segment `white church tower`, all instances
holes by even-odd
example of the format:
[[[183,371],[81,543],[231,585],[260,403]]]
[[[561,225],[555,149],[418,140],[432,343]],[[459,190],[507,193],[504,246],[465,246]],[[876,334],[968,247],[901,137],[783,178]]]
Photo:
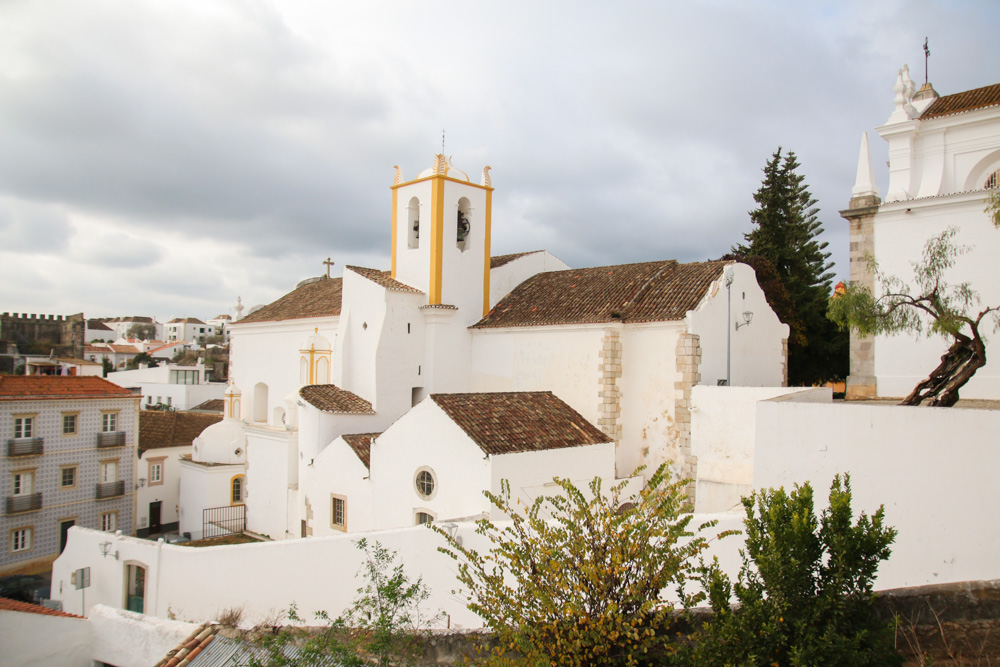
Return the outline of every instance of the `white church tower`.
[[[488,166],[484,169],[481,184],[474,184],[465,173],[452,166],[450,159],[438,153],[432,167],[421,172],[413,181],[404,182],[398,166],[392,188],[392,257],[391,274],[394,279],[425,292],[430,307],[456,307],[463,325],[469,326],[489,312],[490,239],[492,194]]]

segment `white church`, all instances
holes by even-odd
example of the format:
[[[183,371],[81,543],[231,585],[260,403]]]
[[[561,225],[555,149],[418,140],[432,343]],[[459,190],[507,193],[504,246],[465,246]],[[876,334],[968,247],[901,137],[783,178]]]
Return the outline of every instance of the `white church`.
[[[207,429],[195,442],[192,456],[182,464],[180,531],[202,535],[204,509],[245,503],[248,531],[276,539],[380,529],[482,516],[491,510],[482,490],[498,491],[502,478],[522,497],[533,498],[555,475],[577,480],[629,478],[641,464],[646,473],[671,460],[677,474],[694,479],[698,463],[690,447],[690,393],[695,385],[779,386],[785,382],[787,327],[774,316],[749,266],[726,262],[680,263],[670,260],[572,270],[546,250],[491,257],[492,187],[487,166],[478,185],[439,154],[431,167],[407,182],[397,166],[392,192],[391,271],[347,266],[342,277],[304,280],[294,291],[232,324],[232,358],[224,421]]]

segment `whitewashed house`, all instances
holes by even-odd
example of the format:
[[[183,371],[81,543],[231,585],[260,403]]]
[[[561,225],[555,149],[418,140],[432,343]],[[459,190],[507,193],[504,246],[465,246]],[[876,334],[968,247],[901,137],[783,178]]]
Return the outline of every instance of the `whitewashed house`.
[[[138,390],[142,396],[142,404],[145,409],[162,405],[178,410],[188,410],[206,401],[222,399],[226,385],[220,382],[210,382],[210,371],[206,371],[204,363],[200,362],[193,366],[182,366],[170,363],[165,363],[154,367],[140,368],[109,373],[107,379],[121,386]]]
[[[984,209],[988,193],[1000,185],[1000,84],[940,97],[929,83],[917,90],[905,67],[897,73],[893,111],[885,124],[875,129],[889,145],[889,180],[885,201],[880,200],[868,151],[867,136],[863,136],[858,175],[849,208],[840,214],[850,222],[850,281],[866,285],[877,295],[881,293],[865,257],[874,256],[882,273],[912,280],[912,263],[920,259],[925,241],[951,227],[959,228],[955,243],[969,248],[947,275],[952,284],[968,281],[981,297],[983,305],[1000,305],[1000,282],[995,262],[1000,253],[1000,230],[995,229]],[[848,398],[907,396],[936,366],[949,343],[943,338],[906,334],[866,339],[852,333],[851,372],[847,385]],[[1000,399],[1000,362],[995,341],[987,347],[987,363],[960,392],[963,398]],[[988,323],[985,332],[988,336],[992,328]]]

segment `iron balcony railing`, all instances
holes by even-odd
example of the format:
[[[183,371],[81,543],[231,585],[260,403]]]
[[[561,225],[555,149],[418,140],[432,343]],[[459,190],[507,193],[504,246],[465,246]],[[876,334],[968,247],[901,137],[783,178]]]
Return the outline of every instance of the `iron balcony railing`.
[[[246,508],[242,503],[237,505],[216,507],[203,509],[203,538],[207,539],[222,536],[243,533],[246,529]]]
[[[7,439],[7,457],[43,455],[44,438],[22,438],[18,439]]]
[[[98,433],[97,438],[97,448],[117,447],[125,446],[126,433],[121,431],[116,432],[106,432]]]
[[[36,493],[11,496],[6,497],[6,514],[8,515],[38,510],[42,509],[42,492],[36,492]]]
[[[98,483],[96,486],[96,499],[102,499],[124,495],[125,489],[123,480],[105,483]]]

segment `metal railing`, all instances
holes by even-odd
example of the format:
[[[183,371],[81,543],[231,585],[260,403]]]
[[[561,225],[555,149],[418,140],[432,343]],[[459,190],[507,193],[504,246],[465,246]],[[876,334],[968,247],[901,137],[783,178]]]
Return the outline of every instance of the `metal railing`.
[[[97,434],[97,448],[117,447],[125,446],[126,433],[121,431],[116,432],[103,432]]]
[[[110,498],[123,495],[125,491],[124,480],[106,483],[98,483],[96,486],[96,498],[101,499]]]
[[[42,492],[12,496],[6,496],[6,514],[9,515],[23,512],[34,511],[42,509]]]
[[[29,438],[7,439],[7,457],[43,455],[44,447],[44,438]]]
[[[209,508],[203,509],[203,539],[207,539],[226,535],[243,533],[246,528],[246,522],[245,505],[237,505]]]

